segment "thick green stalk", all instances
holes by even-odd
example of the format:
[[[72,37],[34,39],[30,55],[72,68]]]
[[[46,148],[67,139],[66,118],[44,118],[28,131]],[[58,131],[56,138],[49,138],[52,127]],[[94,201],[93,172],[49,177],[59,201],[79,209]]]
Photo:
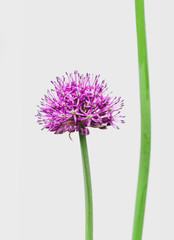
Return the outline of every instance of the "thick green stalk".
[[[141,240],[142,238],[143,227],[146,199],[148,180],[149,171],[150,155],[151,130],[150,104],[149,82],[148,65],[147,53],[146,34],[145,24],[144,7],[144,0],[135,0],[136,16],[137,35],[138,47],[139,72],[140,90],[140,94],[141,116],[141,145],[140,158],[139,173],[137,191],[135,210],[134,220],[133,233],[132,240]]]
[[[82,159],[83,165],[84,180],[85,194],[85,199],[86,217],[86,228],[85,239],[88,240],[93,240],[93,212],[92,193],[91,178],[90,171],[90,167],[89,162],[87,145],[86,136],[79,133],[80,142]]]

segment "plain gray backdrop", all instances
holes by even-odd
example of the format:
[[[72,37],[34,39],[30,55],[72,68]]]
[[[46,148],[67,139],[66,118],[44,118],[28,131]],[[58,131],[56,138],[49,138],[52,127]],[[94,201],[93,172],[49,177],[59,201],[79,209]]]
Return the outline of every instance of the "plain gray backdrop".
[[[73,141],[69,141],[68,134],[56,135],[41,130],[40,126],[36,122],[37,105],[47,90],[52,87],[50,81],[55,80],[56,76],[62,76],[66,71],[70,73],[77,69],[82,74],[89,73],[98,74],[107,81],[109,89],[114,95],[122,97],[125,101],[123,112],[126,117],[126,124],[121,126],[120,130],[116,130],[110,127],[107,131],[93,129],[87,138],[91,168],[94,208],[94,240],[131,239],[139,163],[140,141],[140,111],[138,65],[134,1],[117,1],[113,0],[105,1],[94,0],[86,1],[75,0],[57,1],[42,1],[38,0],[24,1],[3,1],[0,10],[0,44],[1,114],[0,206],[0,239],[5,240],[55,240],[84,239],[85,225],[85,214],[83,176],[79,139],[77,133],[72,134]],[[174,240],[174,234],[172,230],[174,212],[173,203],[174,199],[173,188],[174,177],[173,173],[172,144],[173,122],[173,109],[170,104],[173,100],[173,92],[171,83],[173,79],[173,52],[172,11],[172,3],[166,7],[157,0],[153,1],[145,0],[151,97],[152,121],[152,143],[151,162],[144,227],[143,240]]]

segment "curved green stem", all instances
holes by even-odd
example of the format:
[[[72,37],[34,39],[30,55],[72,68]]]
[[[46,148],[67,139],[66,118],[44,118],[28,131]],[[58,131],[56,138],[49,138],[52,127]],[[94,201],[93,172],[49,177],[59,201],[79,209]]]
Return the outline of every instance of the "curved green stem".
[[[93,240],[93,212],[92,193],[91,179],[90,172],[90,168],[88,154],[86,138],[86,136],[79,133],[80,142],[82,159],[83,165],[84,180],[85,194],[85,198],[86,216],[86,234],[85,232],[86,238],[84,239],[89,240]]]
[[[140,88],[140,93],[141,115],[141,145],[140,158],[139,173],[137,191],[135,210],[134,220],[133,233],[132,240],[141,240],[142,236],[144,217],[146,198],[149,171],[150,155],[151,130],[150,104],[149,82],[148,65],[147,53],[146,36],[145,24],[144,7],[144,0],[135,0],[136,16],[137,35],[138,47],[139,70]]]

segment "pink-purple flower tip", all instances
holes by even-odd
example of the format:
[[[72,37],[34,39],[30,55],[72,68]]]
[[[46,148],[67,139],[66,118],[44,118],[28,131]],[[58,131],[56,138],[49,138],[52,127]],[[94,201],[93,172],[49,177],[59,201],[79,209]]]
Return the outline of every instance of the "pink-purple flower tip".
[[[124,123],[124,116],[120,115],[120,111],[124,105],[124,101],[119,97],[112,98],[107,92],[107,85],[104,80],[101,82],[99,82],[99,75],[95,76],[88,74],[85,76],[79,74],[78,71],[74,71],[74,74],[70,74],[66,73],[66,78],[64,75],[62,78],[56,77],[57,81],[50,81],[54,85],[54,89],[48,90],[44,98],[41,102],[41,106],[39,106],[38,114],[36,115],[38,118],[38,123],[43,125],[43,129],[47,129],[54,132],[56,134],[61,134],[67,131],[70,133],[77,131],[84,135],[89,135],[89,131],[88,127],[103,129],[107,129],[108,126],[112,126],[118,129],[119,123]]]

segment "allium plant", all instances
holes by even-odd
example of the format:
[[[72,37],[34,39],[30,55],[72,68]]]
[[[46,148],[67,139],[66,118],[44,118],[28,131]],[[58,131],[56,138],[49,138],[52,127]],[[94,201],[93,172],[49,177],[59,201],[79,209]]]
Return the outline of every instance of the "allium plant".
[[[61,78],[57,77],[57,81],[52,81],[53,86],[54,88],[47,92],[44,99],[42,99],[37,116],[38,116],[38,123],[43,125],[43,129],[47,129],[54,132],[56,134],[61,134],[67,131],[69,133],[77,131],[84,135],[89,135],[89,127],[97,128],[102,129],[107,129],[108,126],[112,126],[119,129],[119,123],[124,123],[124,116],[121,115],[120,112],[124,104],[120,97],[112,98],[110,94],[107,93],[107,85],[104,80],[99,83],[99,75],[95,76],[88,74],[84,76],[75,71],[74,74],[67,74]]]
[[[61,134],[65,132],[69,132],[69,137],[72,132],[78,131],[79,135],[82,158],[84,177],[86,212],[86,240],[93,240],[93,215],[92,192],[90,170],[86,138],[86,135],[89,135],[89,127],[102,129],[106,129],[110,126],[119,129],[120,123],[124,123],[124,116],[121,115],[121,110],[124,104],[120,97],[112,97],[110,93],[107,92],[107,85],[104,80],[102,81],[99,80],[99,75],[95,76],[88,74],[84,76],[75,71],[74,74],[67,74],[61,78],[57,77],[57,81],[52,81],[53,87],[42,100],[37,115],[39,124],[43,125],[42,129],[46,129],[57,134]]]

